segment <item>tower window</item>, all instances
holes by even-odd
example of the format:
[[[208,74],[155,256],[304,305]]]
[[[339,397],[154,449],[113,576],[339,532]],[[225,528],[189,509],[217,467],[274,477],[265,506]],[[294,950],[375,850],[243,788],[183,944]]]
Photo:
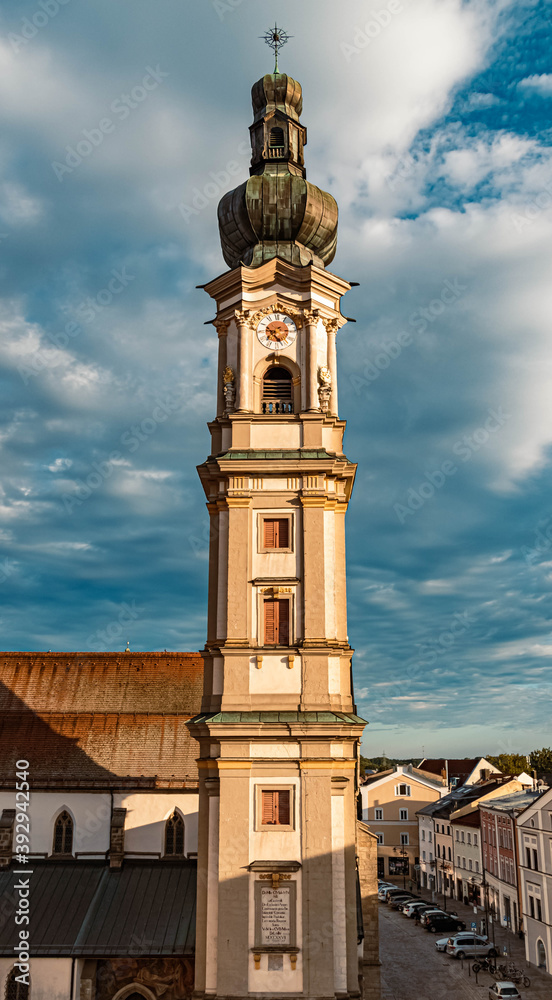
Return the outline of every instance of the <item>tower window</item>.
[[[284,148],[284,133],[282,127],[274,127],[270,129],[269,138],[269,146],[272,148]]]
[[[21,974],[14,967],[9,974],[6,980],[5,993],[5,1000],[28,1000],[30,993],[29,985],[17,981],[16,977]]]
[[[261,795],[261,807],[262,811],[261,820],[262,826],[290,826],[290,807],[291,793],[289,789],[283,790],[262,790]]]
[[[181,816],[175,811],[167,821],[165,827],[165,856],[178,856],[182,857],[184,854],[184,823]]]
[[[266,549],[289,549],[289,530],[290,526],[289,517],[283,518],[263,518],[263,547]]]
[[[54,832],[53,855],[68,855],[72,854],[73,844],[73,821],[68,812],[64,811],[58,816],[55,825]]]
[[[263,378],[261,410],[265,414],[284,414],[293,412],[293,392],[292,377],[289,371],[281,366],[276,366],[268,369]]]
[[[264,645],[281,645],[285,646],[289,645],[289,600],[285,599],[266,599],[263,601],[264,609]]]

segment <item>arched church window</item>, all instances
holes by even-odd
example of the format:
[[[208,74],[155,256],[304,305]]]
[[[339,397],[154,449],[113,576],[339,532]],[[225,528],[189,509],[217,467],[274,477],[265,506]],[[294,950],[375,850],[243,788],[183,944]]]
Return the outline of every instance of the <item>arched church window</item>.
[[[182,857],[184,854],[184,823],[182,817],[175,811],[166,822],[165,831],[165,856],[178,856]]]
[[[284,414],[293,412],[293,390],[292,377],[289,371],[281,366],[275,366],[268,369],[263,378],[262,389],[262,400],[261,409],[264,414]]]
[[[58,817],[55,823],[54,832],[53,855],[68,855],[72,854],[73,846],[73,820],[67,811],[63,811]]]
[[[284,148],[284,133],[282,127],[274,127],[270,129],[269,140],[269,144],[271,148]]]
[[[5,1000],[29,1000],[30,994],[30,987],[24,983],[18,982],[16,978],[19,974],[15,967],[14,967],[8,976],[6,981],[5,996]]]

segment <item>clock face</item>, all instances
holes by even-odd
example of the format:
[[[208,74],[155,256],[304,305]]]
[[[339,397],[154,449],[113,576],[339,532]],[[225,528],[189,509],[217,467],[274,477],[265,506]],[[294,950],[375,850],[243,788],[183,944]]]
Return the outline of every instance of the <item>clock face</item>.
[[[297,330],[296,325],[290,317],[282,313],[270,313],[263,318],[258,325],[257,330],[257,336],[261,344],[266,348],[273,350],[281,350],[291,346],[296,338]]]

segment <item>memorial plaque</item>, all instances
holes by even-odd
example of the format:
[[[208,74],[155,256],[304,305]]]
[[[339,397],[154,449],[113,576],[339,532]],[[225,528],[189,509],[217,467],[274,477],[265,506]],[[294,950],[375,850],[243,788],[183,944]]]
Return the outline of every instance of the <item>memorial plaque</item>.
[[[267,946],[291,945],[291,885],[279,887],[275,889],[263,886],[261,890],[261,944]]]

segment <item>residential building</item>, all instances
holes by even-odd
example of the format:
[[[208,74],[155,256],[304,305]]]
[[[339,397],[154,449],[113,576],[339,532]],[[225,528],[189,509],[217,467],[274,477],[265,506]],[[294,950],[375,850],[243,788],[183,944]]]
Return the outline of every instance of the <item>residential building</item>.
[[[520,883],[520,896],[525,936],[526,957],[528,962],[545,970],[552,976],[552,789],[547,789],[517,815],[518,868]]]
[[[484,870],[488,896],[489,919],[493,920],[506,929],[516,933],[523,929],[522,920],[523,909],[520,897],[518,874],[518,852],[516,830],[516,817],[535,801],[541,793],[537,791],[522,789],[509,794],[480,802],[482,849]]]
[[[420,862],[420,880],[422,885],[426,885],[452,898],[457,890],[457,883],[454,868],[455,861],[453,837],[451,821],[457,810],[465,810],[464,815],[468,812],[468,807],[475,808],[475,803],[512,791],[519,791],[522,787],[516,779],[511,779],[498,772],[489,778],[473,783],[467,782],[447,793],[438,801],[431,803],[418,813],[420,836],[423,826],[426,836],[432,831],[433,847],[433,859]]]
[[[448,788],[452,789],[460,787],[465,784],[474,784],[489,777],[493,774],[500,774],[499,770],[484,757],[478,758],[450,759],[444,758],[430,759],[424,758],[418,766],[427,772],[442,776]]]
[[[432,847],[425,840],[420,844],[417,812],[426,804],[436,802],[446,791],[443,779],[425,772],[409,764],[396,766],[392,769],[377,773],[367,777],[361,787],[362,819],[378,838],[378,875],[391,881],[416,880],[421,850],[426,854]]]
[[[476,905],[483,905],[483,898],[481,886],[483,868],[479,809],[476,804],[476,808],[468,806],[454,812],[451,817],[454,893],[457,900]]]

